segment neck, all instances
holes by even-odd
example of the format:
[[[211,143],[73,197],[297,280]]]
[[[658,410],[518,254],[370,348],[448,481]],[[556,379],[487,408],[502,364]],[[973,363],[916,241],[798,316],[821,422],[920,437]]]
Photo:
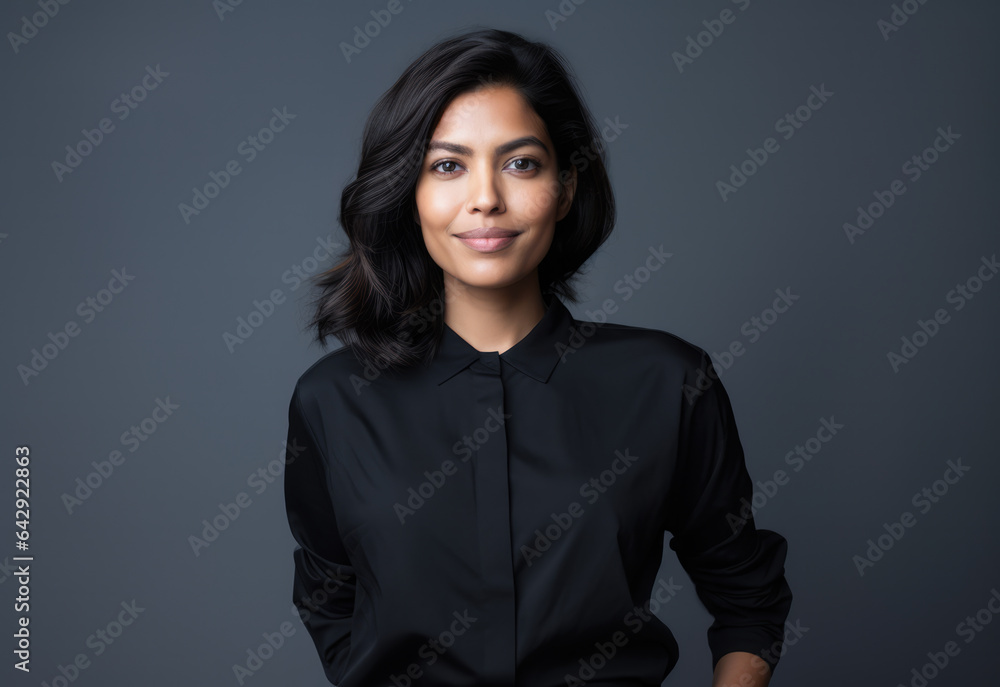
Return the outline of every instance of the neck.
[[[446,296],[445,323],[463,339],[479,351],[503,353],[525,337],[544,316],[546,309],[536,271],[529,277],[507,288],[479,288],[457,283],[445,274],[445,292]]]

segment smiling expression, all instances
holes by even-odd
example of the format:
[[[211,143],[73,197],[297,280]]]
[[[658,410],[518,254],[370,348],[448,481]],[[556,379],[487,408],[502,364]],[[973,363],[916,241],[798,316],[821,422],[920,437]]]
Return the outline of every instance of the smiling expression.
[[[446,287],[504,288],[536,276],[537,267],[551,247],[556,222],[568,214],[575,185],[560,186],[556,152],[543,120],[538,116],[517,90],[507,87],[486,87],[457,96],[444,111],[433,133],[415,191],[416,208],[425,245],[434,262],[443,269]]]

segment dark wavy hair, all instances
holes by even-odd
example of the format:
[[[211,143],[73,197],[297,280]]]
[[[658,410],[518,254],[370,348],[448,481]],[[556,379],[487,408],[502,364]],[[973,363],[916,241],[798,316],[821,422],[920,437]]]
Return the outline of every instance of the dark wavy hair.
[[[556,224],[552,245],[537,269],[541,290],[575,302],[579,300],[571,280],[609,236],[615,224],[615,201],[597,128],[578,91],[564,58],[549,46],[501,29],[477,29],[443,40],[417,58],[375,104],[365,124],[358,172],[342,191],[339,221],[350,244],[335,266],[309,280],[318,291],[308,329],[315,328],[315,338],[323,346],[330,335],[342,340],[366,369],[394,370],[429,362],[435,355],[444,330],[444,273],[427,252],[415,214],[415,188],[421,172],[427,144],[444,110],[456,96],[488,87],[507,86],[518,90],[545,124],[556,151],[560,182],[565,183],[575,165],[578,183],[569,213]]]

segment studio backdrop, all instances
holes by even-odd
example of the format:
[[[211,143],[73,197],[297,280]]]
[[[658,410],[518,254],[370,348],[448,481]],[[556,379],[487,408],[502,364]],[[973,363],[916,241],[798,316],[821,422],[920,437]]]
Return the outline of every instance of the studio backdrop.
[[[327,685],[313,645],[292,605],[293,542],[285,517],[282,488],[289,399],[297,377],[325,352],[307,331],[309,278],[331,268],[347,241],[336,221],[340,191],[356,171],[362,128],[371,106],[414,58],[440,39],[466,28],[497,27],[548,43],[566,55],[599,126],[619,210],[615,234],[586,266],[573,316],[667,330],[707,350],[730,396],[755,491],[744,509],[789,540],[786,575],[795,596],[773,685],[977,685],[996,674],[1000,603],[996,442],[1000,284],[997,144],[1000,7],[986,0],[625,2],[560,0],[534,2],[230,0],[163,2],[12,0],[0,12],[4,104],[0,240],[2,399],[0,583],[3,686]],[[682,658],[665,685],[709,685],[712,671],[705,633],[711,620],[672,552],[667,548],[658,577],[672,592],[655,612],[677,636]]]

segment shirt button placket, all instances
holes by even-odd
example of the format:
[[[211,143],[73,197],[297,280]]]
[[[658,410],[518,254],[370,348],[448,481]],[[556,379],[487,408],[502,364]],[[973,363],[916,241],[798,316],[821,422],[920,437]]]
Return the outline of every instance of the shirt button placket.
[[[512,685],[515,681],[515,598],[513,569],[506,423],[497,427],[497,415],[505,412],[499,352],[480,352],[480,358],[468,368],[474,373],[476,415],[482,419],[484,432],[477,432],[485,441],[477,440],[478,450],[475,478],[475,491],[477,507],[477,531],[480,544],[483,599],[481,609],[486,654],[483,669],[482,684]]]

